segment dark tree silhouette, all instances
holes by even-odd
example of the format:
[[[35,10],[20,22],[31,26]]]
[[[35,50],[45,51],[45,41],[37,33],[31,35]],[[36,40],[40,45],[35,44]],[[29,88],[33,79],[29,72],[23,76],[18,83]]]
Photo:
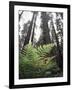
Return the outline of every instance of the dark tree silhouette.
[[[48,19],[48,16],[46,12],[43,12],[41,13],[42,23],[41,27],[43,31],[43,44],[47,44],[51,43],[49,32],[48,21],[49,17]]]
[[[29,43],[31,43],[33,45],[34,33],[36,22],[38,12],[34,12],[34,20],[33,21],[31,33]]]

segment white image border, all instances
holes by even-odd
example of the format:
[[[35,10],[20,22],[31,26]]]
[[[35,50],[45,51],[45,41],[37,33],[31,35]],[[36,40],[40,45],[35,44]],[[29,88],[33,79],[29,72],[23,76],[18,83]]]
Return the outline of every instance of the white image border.
[[[67,82],[67,56],[66,58],[67,54],[67,9],[65,8],[55,8],[51,7],[53,8],[47,7],[41,7],[27,6],[21,6],[18,5],[14,6],[14,85],[18,85],[22,84],[20,85],[24,84],[22,85],[27,84],[33,84],[46,83],[50,83],[63,82]],[[19,46],[18,35],[18,11],[20,10],[26,10],[35,11],[39,11],[54,12],[63,12],[63,77],[48,78],[43,78],[29,79],[19,79],[19,57],[18,59],[19,55],[18,52],[19,54],[19,49],[18,44]]]

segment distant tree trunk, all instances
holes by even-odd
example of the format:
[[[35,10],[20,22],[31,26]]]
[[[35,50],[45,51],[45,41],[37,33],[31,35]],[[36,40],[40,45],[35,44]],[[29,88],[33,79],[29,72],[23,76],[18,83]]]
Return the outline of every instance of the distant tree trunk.
[[[26,35],[25,39],[22,50],[23,50],[24,46],[29,43],[29,41],[31,33],[33,23],[34,17],[34,13],[32,19],[32,20],[29,27],[27,34],[27,37]]]
[[[34,12],[34,17],[32,27],[30,38],[29,43],[32,44],[33,44],[34,32],[36,22],[37,14],[39,12]]]
[[[51,43],[49,32],[48,21],[48,14],[47,16],[46,12],[42,12],[41,14],[42,20],[42,24],[41,28],[43,29],[43,44],[46,44]]]
[[[36,12],[35,15],[34,23],[32,36],[31,41],[33,46],[34,42],[33,43],[34,40],[34,31],[35,29],[37,16],[38,12]]]

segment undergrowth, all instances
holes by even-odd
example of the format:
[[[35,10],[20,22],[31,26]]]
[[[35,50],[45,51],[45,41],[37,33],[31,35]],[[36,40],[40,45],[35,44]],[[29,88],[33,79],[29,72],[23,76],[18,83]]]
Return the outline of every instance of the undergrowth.
[[[36,47],[36,48],[29,44],[27,45],[26,45],[21,53],[19,53],[19,78],[21,79],[30,78],[34,78],[49,77],[58,77],[62,76],[62,73],[60,69],[57,64],[56,59],[56,52],[57,50],[55,45],[54,44],[50,44]]]

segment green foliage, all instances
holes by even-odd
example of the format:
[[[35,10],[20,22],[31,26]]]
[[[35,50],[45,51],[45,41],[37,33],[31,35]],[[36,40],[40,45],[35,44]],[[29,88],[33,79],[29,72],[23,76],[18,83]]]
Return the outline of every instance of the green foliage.
[[[62,76],[62,74],[59,67],[58,66],[56,62],[56,46],[54,44],[50,44],[37,47],[36,48],[29,44],[25,46],[22,52],[22,53],[19,54],[19,77],[20,79],[25,78],[32,78],[47,77],[53,77]]]

